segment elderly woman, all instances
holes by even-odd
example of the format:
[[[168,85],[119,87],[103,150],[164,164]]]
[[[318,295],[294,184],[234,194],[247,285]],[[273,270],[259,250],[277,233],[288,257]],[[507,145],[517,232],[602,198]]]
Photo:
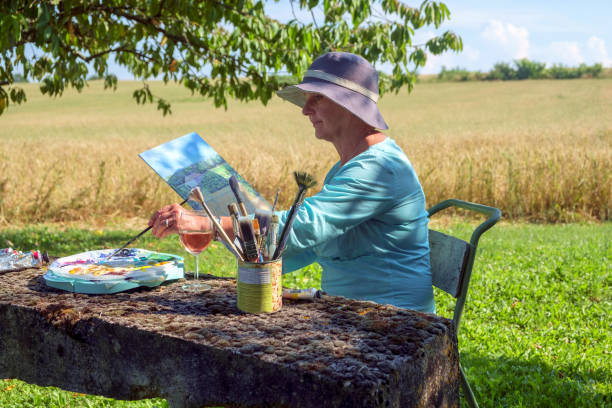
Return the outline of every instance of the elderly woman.
[[[370,63],[360,56],[342,52],[331,52],[318,57],[312,64],[300,84],[280,90],[277,95],[303,108],[302,113],[309,118],[314,128],[316,138],[332,142],[340,159],[329,171],[320,192],[306,199],[298,212],[283,254],[283,273],[291,272],[315,262],[322,266],[322,289],[329,294],[365,300],[428,312],[435,311],[430,271],[427,217],[424,193],[412,165],[398,145],[380,131],[388,128],[378,109],[378,75]],[[156,236],[164,236],[174,231],[163,222],[179,209],[175,205],[164,208],[153,216],[150,223]],[[222,224],[228,234],[232,234],[231,219],[223,217]],[[279,211],[281,231],[289,212]]]

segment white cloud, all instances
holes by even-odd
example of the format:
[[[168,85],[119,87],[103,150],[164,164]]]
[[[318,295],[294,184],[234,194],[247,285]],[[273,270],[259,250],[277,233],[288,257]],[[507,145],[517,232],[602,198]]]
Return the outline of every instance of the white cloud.
[[[547,53],[547,60],[554,63],[559,63],[571,66],[579,65],[585,61],[578,43],[576,42],[552,42],[548,48]]]
[[[472,62],[478,61],[480,56],[480,51],[477,49],[469,45],[465,45],[463,51],[463,53],[468,60]]]
[[[515,59],[528,58],[529,54],[529,31],[524,27],[520,27],[509,23],[505,23],[497,20],[491,20],[484,29],[481,34],[484,39],[488,41],[496,44],[505,55],[507,59]]]
[[[593,36],[588,39],[587,44],[587,49],[589,53],[590,58],[596,63],[600,63],[606,67],[612,67],[612,60],[608,55],[605,44],[604,40],[597,37]]]

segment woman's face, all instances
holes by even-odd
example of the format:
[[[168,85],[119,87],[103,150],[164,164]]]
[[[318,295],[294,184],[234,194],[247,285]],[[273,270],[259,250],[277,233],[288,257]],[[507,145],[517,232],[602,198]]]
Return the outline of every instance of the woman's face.
[[[332,141],[340,137],[346,129],[350,129],[350,124],[353,117],[351,113],[324,96],[320,94],[311,93],[307,95],[306,102],[302,109],[303,114],[308,116],[315,129],[315,136],[319,139]]]

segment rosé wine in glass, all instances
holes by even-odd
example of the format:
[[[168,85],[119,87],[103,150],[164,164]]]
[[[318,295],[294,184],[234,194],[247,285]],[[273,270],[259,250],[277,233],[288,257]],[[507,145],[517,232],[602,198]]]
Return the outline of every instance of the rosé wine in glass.
[[[183,211],[180,215],[177,221],[177,227],[181,243],[187,252],[194,256],[195,264],[195,282],[190,282],[183,285],[183,289],[189,291],[202,291],[210,289],[210,285],[199,282],[199,262],[198,255],[207,248],[213,239],[214,235],[214,231],[213,224],[208,216],[204,212],[192,211]]]
[[[208,245],[212,242],[213,236],[213,232],[205,233],[194,231],[185,231],[180,233],[179,233],[181,241],[186,251],[193,255],[197,255],[206,249]]]

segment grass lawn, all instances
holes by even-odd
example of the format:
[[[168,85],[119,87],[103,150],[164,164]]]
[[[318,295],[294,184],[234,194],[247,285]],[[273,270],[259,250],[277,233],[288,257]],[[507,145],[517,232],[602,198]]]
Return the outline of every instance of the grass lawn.
[[[531,224],[498,225],[482,237],[459,337],[462,364],[482,407],[602,407],[612,405],[611,313],[612,299],[610,288],[612,281],[612,223],[598,224],[537,225]],[[11,246],[22,249],[38,248],[59,256],[87,250],[119,246],[138,230],[91,230],[38,226],[19,229],[0,230],[0,247]],[[30,385],[19,380],[0,380],[0,407],[167,407],[164,400],[119,401]],[[234,267],[233,257],[215,242],[200,258],[201,271],[227,276],[232,274]],[[191,258],[182,249],[176,236],[160,241],[148,235],[136,243],[138,247],[185,255],[187,268],[194,267]],[[284,285],[296,287],[316,287],[320,285],[320,269],[314,266],[285,277]],[[471,225],[451,222],[436,228],[456,235],[468,239]],[[450,299],[439,292],[436,298],[439,313],[450,317]]]

